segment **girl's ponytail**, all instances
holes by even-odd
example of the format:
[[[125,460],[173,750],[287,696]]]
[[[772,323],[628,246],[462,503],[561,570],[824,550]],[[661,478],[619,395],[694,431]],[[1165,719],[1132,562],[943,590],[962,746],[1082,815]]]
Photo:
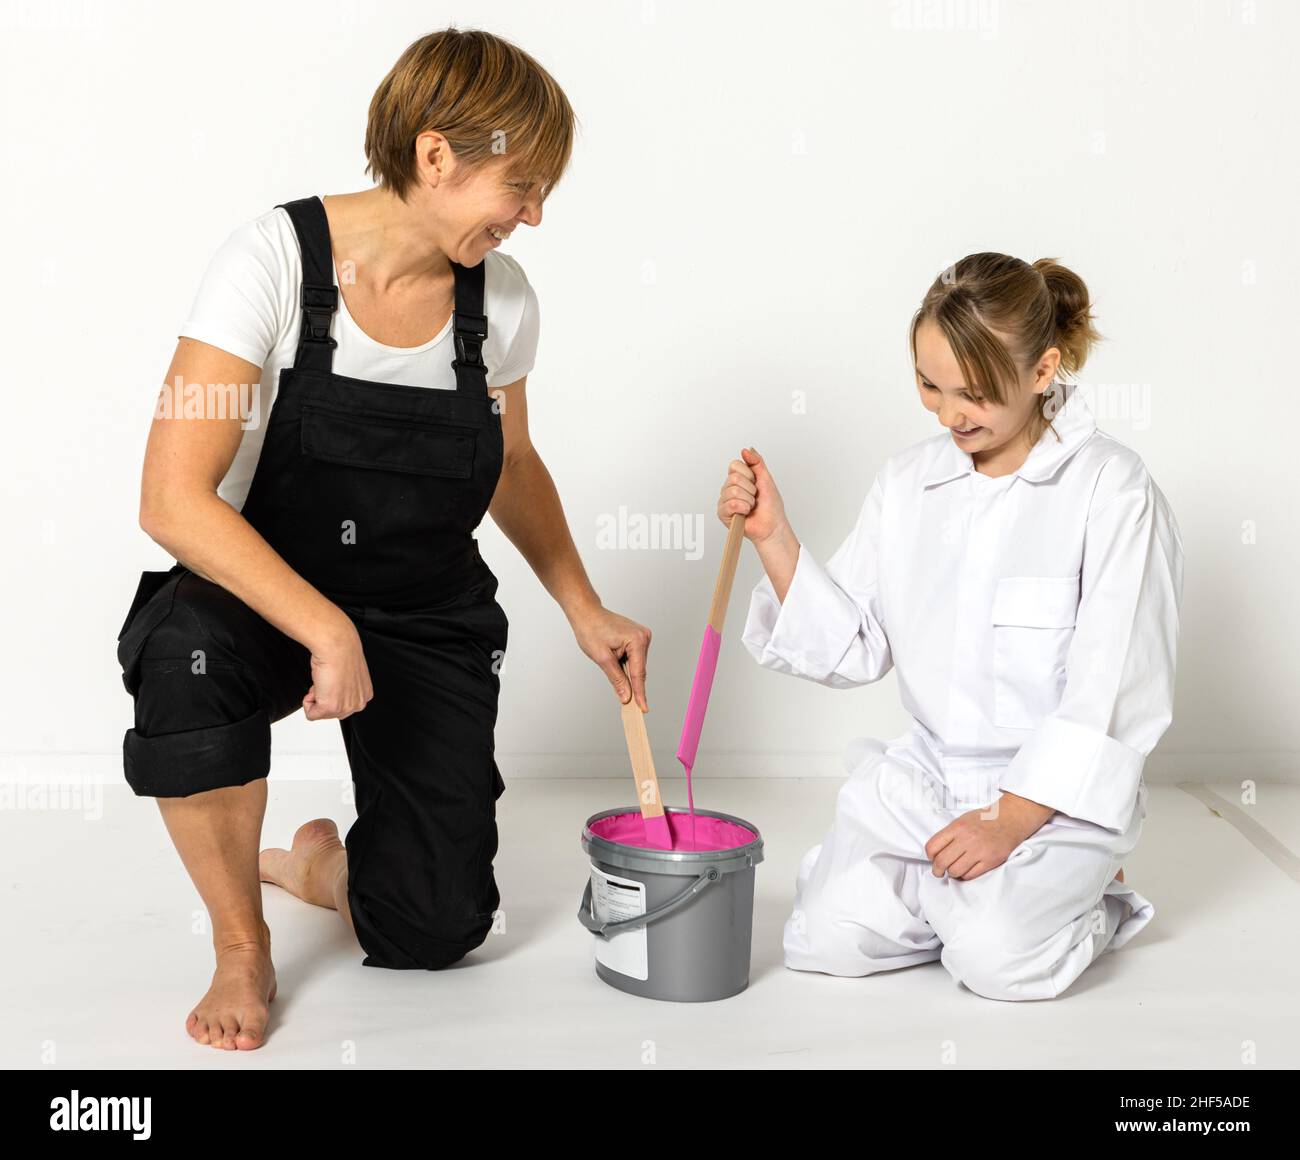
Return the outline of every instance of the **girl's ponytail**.
[[[1078,275],[1054,258],[1043,258],[1033,262],[1033,268],[1042,275],[1052,302],[1056,335],[1053,344],[1061,350],[1061,365],[1070,374],[1077,374],[1086,361],[1092,346],[1102,338],[1093,325],[1092,305],[1086,285]]]

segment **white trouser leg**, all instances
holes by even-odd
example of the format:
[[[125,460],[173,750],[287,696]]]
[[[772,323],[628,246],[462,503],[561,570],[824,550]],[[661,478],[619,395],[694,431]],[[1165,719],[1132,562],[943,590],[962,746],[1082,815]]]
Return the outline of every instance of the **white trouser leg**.
[[[917,857],[928,835],[920,836],[927,822],[908,806],[914,797],[914,772],[885,758],[878,742],[860,762],[839,793],[833,823],[823,842],[806,853],[798,871],[794,909],[784,928],[785,963],[789,968],[855,977],[938,959],[940,942],[922,915],[918,887],[925,859]]]
[[[1011,1000],[1052,998],[1064,992],[1100,954],[1123,945],[1150,921],[1155,912],[1150,902],[1130,887],[1113,879],[1124,857],[1134,848],[1142,825],[1137,812],[1128,833],[1119,835],[1088,822],[1058,815],[1018,847],[1003,865],[969,881],[929,877],[919,886],[923,912],[943,943],[942,962],[953,978],[983,997]]]
[[[873,742],[857,755],[857,765],[838,795],[833,822],[822,843],[807,852],[799,868],[793,912],[784,929],[785,964],[790,968],[856,977],[940,958],[951,975],[975,993],[995,999],[1047,999],[1062,993],[1098,955],[1127,943],[1155,914],[1149,901],[1113,876],[1137,842],[1144,810],[1137,811],[1129,831],[1121,835],[1087,822],[1059,815],[1019,846],[1005,864],[970,881],[934,877],[924,848],[929,839],[957,816],[996,800],[995,775],[986,770],[941,787],[907,761],[886,759],[882,743]]]

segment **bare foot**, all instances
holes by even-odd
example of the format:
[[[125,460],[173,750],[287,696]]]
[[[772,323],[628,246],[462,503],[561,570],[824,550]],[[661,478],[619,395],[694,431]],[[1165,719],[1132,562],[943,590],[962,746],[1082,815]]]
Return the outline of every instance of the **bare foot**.
[[[1117,871],[1116,876],[1117,880],[1122,883],[1124,882],[1124,874],[1122,868]]]
[[[345,848],[339,837],[337,826],[332,819],[322,818],[304,823],[294,834],[291,849],[267,848],[259,854],[260,880],[278,885],[300,899],[319,906],[336,909],[335,880],[339,866],[337,858],[328,856],[344,853]]]
[[[263,936],[225,942],[216,950],[216,967],[210,988],[187,1018],[186,1032],[199,1043],[227,1050],[251,1050],[262,1046],[265,1040],[269,1004],[276,995],[276,980],[270,953],[270,931],[263,925]]]

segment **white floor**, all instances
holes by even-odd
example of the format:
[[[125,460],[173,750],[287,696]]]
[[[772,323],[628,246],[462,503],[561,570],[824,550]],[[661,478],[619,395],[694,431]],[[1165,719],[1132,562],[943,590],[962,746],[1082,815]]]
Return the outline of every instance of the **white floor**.
[[[237,1053],[196,1046],[183,1032],[183,1018],[207,985],[212,960],[199,902],[168,841],[156,808],[121,786],[106,787],[101,818],[68,809],[1,809],[5,945],[0,977],[5,1031],[0,1043],[2,1067],[332,1068],[337,1067],[875,1067],[1292,1068],[1300,1066],[1300,887],[1294,852],[1300,848],[1300,785],[1262,784],[1257,805],[1242,808],[1234,787],[1152,786],[1146,833],[1125,874],[1157,906],[1156,920],[1124,950],[1103,956],[1065,996],[1052,1002],[1011,1004],[984,1000],[955,985],[938,963],[858,980],[789,972],[780,963],[780,937],[799,856],[821,837],[838,785],[834,780],[712,780],[701,785],[698,804],[744,816],[764,830],[767,861],[759,867],[751,987],[736,998],[713,1004],[679,1005],[636,999],[604,985],[592,972],[592,938],[574,918],[588,865],[577,840],[585,818],[630,796],[621,780],[513,781],[499,804],[503,846],[497,862],[506,928],[457,968],[441,972],[401,972],[364,968],[339,916],[265,887],[279,982],[268,1043],[257,1052]],[[349,817],[336,783],[273,782],[264,844],[285,845],[297,823],[314,816]]]

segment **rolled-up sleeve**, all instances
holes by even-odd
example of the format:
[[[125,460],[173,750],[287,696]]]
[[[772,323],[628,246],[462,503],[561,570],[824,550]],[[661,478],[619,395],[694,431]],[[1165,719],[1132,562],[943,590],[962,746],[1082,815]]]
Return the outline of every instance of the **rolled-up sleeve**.
[[[1119,491],[1089,517],[1080,579],[1081,597],[1067,660],[1066,682],[1060,706],[1043,720],[1015,755],[1001,778],[1000,788],[1119,833],[1129,828],[1146,759],[1171,723],[1183,574],[1183,551],[1177,522],[1164,496],[1148,476],[1144,486]]]
[[[852,531],[824,568],[801,544],[794,575],[784,601],[780,601],[771,582],[765,575],[754,588],[742,639],[747,649],[763,667],[835,688],[848,688],[878,681],[893,665],[884,623],[878,584],[878,558],[883,502],[883,485],[878,475]]]

